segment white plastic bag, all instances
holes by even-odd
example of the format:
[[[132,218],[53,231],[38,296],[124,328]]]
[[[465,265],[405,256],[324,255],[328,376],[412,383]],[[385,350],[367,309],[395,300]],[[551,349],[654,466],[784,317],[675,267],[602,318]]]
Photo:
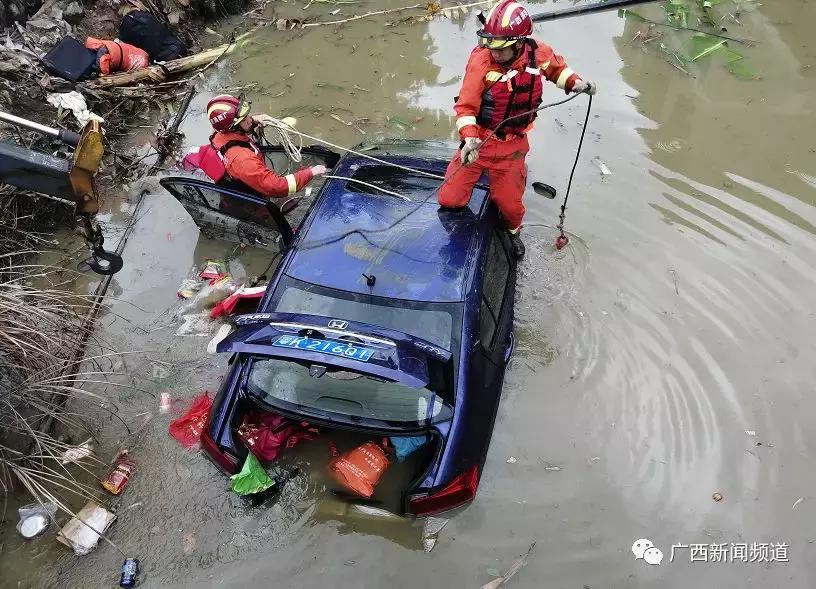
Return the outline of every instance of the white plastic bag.
[[[36,503],[29,504],[18,508],[19,521],[17,525],[18,532],[24,537],[28,539],[34,538],[40,534],[46,529],[56,513],[57,507],[54,503],[46,502],[44,504]]]
[[[117,516],[90,500],[76,516],[69,521],[60,531],[58,535],[58,541],[72,548],[76,554],[81,556],[90,553],[99,542],[100,534],[104,534]]]
[[[190,300],[190,302],[181,309],[180,314],[184,315],[210,309],[220,302],[227,298],[242,285],[231,278],[224,278],[212,284],[205,284]]]

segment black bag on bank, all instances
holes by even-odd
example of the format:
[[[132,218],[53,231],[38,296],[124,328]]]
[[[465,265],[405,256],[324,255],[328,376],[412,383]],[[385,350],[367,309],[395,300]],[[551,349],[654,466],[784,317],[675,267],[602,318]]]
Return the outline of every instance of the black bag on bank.
[[[67,35],[41,59],[44,66],[52,74],[74,82],[85,80],[97,76],[97,56],[96,51],[88,50],[81,42]]]
[[[187,49],[183,42],[176,36],[150,12],[135,9],[124,16],[120,26],[118,38],[122,41],[140,48],[147,52],[152,61],[167,61],[176,59],[187,55]]]

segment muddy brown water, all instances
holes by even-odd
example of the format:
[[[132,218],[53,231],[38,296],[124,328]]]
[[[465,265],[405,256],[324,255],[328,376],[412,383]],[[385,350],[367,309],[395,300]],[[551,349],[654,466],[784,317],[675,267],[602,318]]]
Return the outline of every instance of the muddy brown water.
[[[102,412],[95,423],[104,446],[132,445],[141,464],[138,474],[125,491],[110,539],[143,562],[142,586],[411,587],[481,587],[536,542],[529,561],[507,586],[556,588],[719,587],[806,588],[816,586],[816,480],[813,473],[816,433],[813,393],[816,165],[814,5],[794,0],[767,4],[728,26],[732,34],[758,40],[757,47],[744,50],[763,79],[740,82],[716,63],[696,63],[690,78],[665,62],[652,46],[630,41],[638,29],[612,13],[536,26],[536,34],[566,55],[571,67],[600,83],[566,219],[572,242],[562,252],[552,249],[557,203],[527,193],[527,257],[521,265],[516,310],[517,347],[507,375],[501,404],[477,499],[444,527],[432,552],[425,553],[417,525],[355,516],[331,500],[320,476],[298,476],[273,507],[250,509],[228,491],[228,481],[198,453],[184,451],[167,436],[168,416],[156,415],[140,438],[130,439],[117,421]],[[372,136],[452,139],[451,106],[476,25],[469,19],[384,27],[376,20],[298,32],[266,31],[227,68],[215,69],[207,87],[244,86],[257,111],[298,116],[301,130],[349,146]],[[155,413],[160,390],[187,401],[199,390],[216,388],[225,360],[204,355],[205,337],[176,337],[168,315],[178,284],[196,262],[231,253],[232,246],[203,239],[176,203],[158,191],[151,196],[128,246],[100,332],[113,346],[147,353],[124,357],[123,366],[139,377],[116,394],[119,415],[133,425],[144,410]],[[78,559],[47,537],[22,545],[9,523],[3,527],[0,586],[114,587],[122,557],[108,545]],[[530,175],[564,191],[586,106],[583,98],[542,114],[531,137]],[[206,138],[203,93],[195,100],[184,129],[192,145]],[[700,547],[747,545],[751,562],[714,562]],[[665,554],[659,567],[634,558],[632,543],[646,537]],[[235,261],[251,274],[264,267],[265,255],[248,251]],[[368,6],[313,5],[310,12],[352,14]],[[274,4],[280,16],[301,16],[301,4]],[[112,225],[123,224],[130,208],[113,206]],[[767,562],[761,545],[774,544],[775,562]],[[235,18],[218,29],[225,34],[244,22]],[[553,86],[544,99],[563,97]],[[599,160],[613,173],[602,177]]]

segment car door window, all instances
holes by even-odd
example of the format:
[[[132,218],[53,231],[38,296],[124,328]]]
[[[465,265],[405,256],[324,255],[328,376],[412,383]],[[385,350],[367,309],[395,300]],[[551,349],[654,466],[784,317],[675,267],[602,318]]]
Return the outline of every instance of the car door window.
[[[266,199],[196,179],[177,177],[170,177],[160,180],[161,185],[177,198],[199,227],[206,230],[211,236],[221,239],[233,240],[263,247],[272,246],[276,240],[271,232],[281,235],[285,244],[291,240],[292,230],[284,216],[276,207],[268,208]]]
[[[495,334],[501,313],[505,293],[510,273],[510,264],[507,252],[499,234],[495,233],[491,238],[485,262],[482,284],[482,295],[480,309],[480,337],[484,348],[492,347]]]

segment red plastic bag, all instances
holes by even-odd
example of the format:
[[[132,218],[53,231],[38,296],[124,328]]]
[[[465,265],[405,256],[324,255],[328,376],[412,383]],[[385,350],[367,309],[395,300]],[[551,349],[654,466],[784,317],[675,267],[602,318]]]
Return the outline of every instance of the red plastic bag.
[[[204,392],[196,397],[193,401],[190,409],[181,417],[171,422],[169,426],[170,434],[183,446],[188,449],[193,447],[198,444],[213,401],[209,392]]]
[[[266,291],[266,286],[258,287],[242,287],[225,299],[216,305],[210,312],[210,318],[214,320],[224,315],[230,315],[234,313],[239,304],[246,301],[253,301],[256,309],[258,303],[263,297]]]
[[[315,428],[310,428],[304,423],[299,425],[287,419],[280,415],[266,412],[248,413],[237,431],[239,437],[247,446],[250,451],[262,462],[270,462],[275,460],[284,449],[292,448],[302,440],[316,440],[320,432]]]

